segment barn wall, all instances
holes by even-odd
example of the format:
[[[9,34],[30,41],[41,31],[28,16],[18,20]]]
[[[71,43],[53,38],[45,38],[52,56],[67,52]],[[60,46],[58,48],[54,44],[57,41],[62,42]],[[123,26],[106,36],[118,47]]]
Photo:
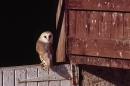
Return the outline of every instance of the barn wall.
[[[72,43],[71,44],[70,46],[71,48],[69,52],[69,53],[74,54],[80,55],[99,56],[105,57],[118,58],[129,59],[130,55],[130,46],[129,38],[130,32],[129,28],[130,28],[129,24],[130,18],[130,13],[118,12],[97,11],[80,10],[69,10],[69,29],[68,42]],[[71,39],[72,38],[74,39]]]
[[[107,57],[114,58],[129,59],[130,55],[130,43],[129,39],[130,33],[130,24],[129,26],[130,18],[130,7],[127,5],[130,4],[130,0],[120,0],[122,1],[115,0],[111,1],[113,0],[108,1],[102,0],[97,1],[95,0],[79,0],[81,1],[75,0],[68,0],[68,28],[69,26],[68,31],[68,53],[76,55],[83,55]],[[128,6],[128,8],[125,7]]]
[[[70,62],[75,64],[79,64],[80,70],[80,85],[83,86],[129,86],[130,84],[128,79],[130,78],[129,72],[130,72],[129,67],[130,69],[130,40],[129,42],[130,36],[130,23],[129,25],[130,17],[130,0],[68,0],[68,9],[67,7],[68,13],[68,23],[67,21],[68,27],[68,33],[67,46],[68,56],[70,60]]]

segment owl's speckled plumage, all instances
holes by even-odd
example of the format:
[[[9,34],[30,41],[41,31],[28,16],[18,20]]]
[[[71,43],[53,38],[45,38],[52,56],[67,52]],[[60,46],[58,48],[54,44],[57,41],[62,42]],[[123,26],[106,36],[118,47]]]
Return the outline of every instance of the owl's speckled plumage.
[[[41,64],[45,66],[46,67],[51,67],[53,62],[53,51],[52,47],[53,39],[53,35],[50,31],[46,31],[42,33],[37,41],[36,46],[36,50],[39,55],[41,62]]]

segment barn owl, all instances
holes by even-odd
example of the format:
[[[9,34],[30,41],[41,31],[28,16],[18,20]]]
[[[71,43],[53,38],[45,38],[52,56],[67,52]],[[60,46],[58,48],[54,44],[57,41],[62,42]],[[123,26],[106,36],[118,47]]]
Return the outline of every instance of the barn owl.
[[[36,43],[36,50],[39,55],[40,61],[41,59],[41,63],[44,67],[48,68],[51,67],[53,62],[53,57],[52,59],[53,55],[53,51],[52,47],[53,39],[53,35],[50,31],[46,31],[42,33]]]

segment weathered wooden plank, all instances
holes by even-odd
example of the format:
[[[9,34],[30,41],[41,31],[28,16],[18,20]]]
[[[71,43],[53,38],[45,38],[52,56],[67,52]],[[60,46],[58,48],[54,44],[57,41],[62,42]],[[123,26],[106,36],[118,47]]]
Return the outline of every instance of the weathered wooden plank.
[[[3,86],[14,86],[14,70],[9,70],[7,71],[3,71]]]
[[[26,83],[21,83],[18,81],[26,79],[26,69],[18,69],[16,70],[15,71],[15,86],[26,86]]]
[[[61,65],[60,72],[66,76],[66,77],[69,76],[67,77],[71,76],[69,72],[70,69],[71,71],[71,69],[70,65]],[[66,80],[68,79],[64,80],[61,80],[61,86],[73,86],[71,84],[71,80]]]
[[[104,58],[100,58],[99,56],[98,60],[97,65],[101,66],[110,67],[111,66],[112,68],[111,63],[111,59],[107,58],[109,59]],[[94,56],[94,58],[95,58],[95,57]]]
[[[112,22],[111,35],[111,39],[123,39],[123,13],[113,12],[112,15]]]
[[[87,58],[86,63],[90,64],[89,65],[93,64],[94,65],[98,65],[99,64],[98,61],[100,59],[96,58]],[[81,57],[80,57],[80,58],[84,59]]]
[[[56,62],[64,62],[66,60],[65,55],[65,42],[66,38],[65,29],[65,14],[63,20],[62,24],[62,28],[59,36],[61,37],[59,37],[58,46],[56,52]]]
[[[130,12],[130,7],[129,3],[130,5],[130,0],[69,0],[68,5],[68,9],[75,9],[90,10],[100,10],[115,11],[125,11]]]
[[[84,0],[68,0],[68,8],[74,7],[76,4],[77,7],[81,7],[82,5],[82,1]]]
[[[42,66],[38,67],[38,77],[43,77],[44,79],[43,75],[44,77],[46,75],[47,77],[48,73],[48,69],[44,69],[44,67],[40,67]],[[38,82],[38,86],[49,86],[48,82],[49,83],[48,81],[43,81],[45,82]]]
[[[99,21],[99,13],[95,11],[89,12],[88,10],[87,12],[88,22],[86,26],[88,30],[88,37],[91,38],[98,38],[99,26],[98,27]]]
[[[50,81],[49,84],[49,86],[61,86],[60,83],[60,81]]]
[[[126,69],[130,69],[130,60],[123,60],[122,63],[123,68]]]
[[[71,45],[69,45],[71,50],[70,51],[71,53],[69,54],[83,55],[98,56],[106,57],[117,58],[130,59],[130,42],[129,40],[125,41],[121,40],[113,40],[97,39],[86,39],[72,38],[68,38],[69,41],[67,42],[72,42]],[[74,40],[72,41],[71,40]]]
[[[70,65],[69,64],[63,65],[55,66],[49,69],[49,71],[48,70],[44,69],[45,68],[39,65],[35,65],[23,66],[11,67],[1,68],[0,71],[4,70],[3,71],[3,76],[1,71],[0,73],[0,77],[1,83],[4,85],[0,85],[1,86],[71,86],[71,83],[69,79],[70,77]],[[44,75],[46,76],[48,75],[48,71],[49,73],[49,75],[55,74],[54,78],[65,77],[62,80],[54,81],[37,82],[29,82],[25,83],[27,82],[20,83],[19,81],[24,81],[26,79],[31,79],[44,76]],[[3,81],[2,83],[2,79],[3,77]]]
[[[76,40],[72,39],[67,39],[67,53],[68,55],[72,53],[71,50],[72,52],[72,43]]]
[[[130,38],[130,13],[124,13],[124,39],[129,40]]]
[[[3,78],[3,73],[1,69],[0,72],[0,86],[4,86],[2,85],[3,81],[2,76]]]
[[[27,79],[34,78],[38,77],[37,76],[37,68],[35,67],[29,67],[31,68],[27,68]],[[37,86],[37,82],[29,82],[28,81],[27,86]]]
[[[70,55],[69,58],[71,62],[71,63],[78,64],[83,64],[92,65],[101,66],[112,67],[111,64],[111,59],[107,58],[94,57],[84,56],[78,56],[74,57],[73,55]]]
[[[50,69],[49,70],[49,75],[55,74],[59,71],[56,70],[60,70],[60,67],[55,67],[57,66],[54,67]],[[49,84],[49,86],[60,86],[61,85],[60,81],[50,81]],[[55,75],[54,78],[56,77]]]
[[[99,15],[99,38],[110,38],[111,26],[111,12],[100,12]]]
[[[100,66],[109,67],[120,68],[129,69],[130,67],[130,60],[120,59],[107,58],[103,57],[96,57],[82,56],[76,56],[70,55],[69,58],[71,62],[71,63],[76,64],[84,64],[89,65]]]
[[[61,82],[61,86],[72,86],[70,80],[64,80],[62,81]]]
[[[80,27],[81,18],[80,14],[81,12],[80,11],[76,11],[76,25],[75,23],[76,27],[75,30],[76,28],[76,37],[80,37],[80,33],[81,25]]]
[[[114,59],[115,60],[111,59],[111,67],[122,68],[123,68],[123,64],[122,61],[124,60]]]
[[[36,67],[36,68],[42,65],[38,64],[34,64],[36,65],[30,65],[18,66],[5,67],[0,67],[0,70],[7,71],[11,70],[24,69],[32,67]]]
[[[86,25],[87,21],[86,16],[87,18],[86,13],[85,11],[76,11],[76,29],[75,27],[76,31],[76,37],[81,37],[82,38],[86,37],[87,33]]]
[[[71,37],[75,37],[76,33],[76,16],[75,11],[71,10],[69,12],[69,36]]]
[[[56,53],[56,62],[64,62],[66,60],[65,57],[65,42],[66,38],[65,25],[65,13],[63,7],[64,9],[63,5],[64,7],[64,0],[58,0],[58,6],[56,16],[56,33],[58,34],[57,37],[58,40],[57,41],[58,45],[56,44],[57,45],[56,50],[57,48]]]
[[[63,80],[57,81],[51,81],[49,82],[49,86],[62,86],[64,83],[65,86],[71,86],[69,78],[71,77],[70,72],[70,65],[66,64],[65,65],[53,66],[53,67],[49,69],[49,75],[55,74],[54,78],[57,78],[58,80],[59,76],[65,78]],[[68,85],[68,84],[69,84],[70,85]]]
[[[68,58],[69,56],[69,60],[71,64],[74,63],[78,63],[76,58],[75,57],[77,56],[73,55],[69,55]],[[78,58],[81,60],[82,60],[82,59]],[[85,60],[83,60],[83,61],[84,61]]]

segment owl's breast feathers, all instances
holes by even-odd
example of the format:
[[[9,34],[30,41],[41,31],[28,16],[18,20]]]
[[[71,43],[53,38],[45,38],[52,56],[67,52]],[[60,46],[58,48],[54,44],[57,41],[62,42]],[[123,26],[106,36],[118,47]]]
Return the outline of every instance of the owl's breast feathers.
[[[37,53],[41,54],[40,55],[44,53],[49,53],[53,54],[52,50],[51,52],[52,48],[52,45],[47,43],[41,42],[43,41],[38,40],[36,44],[36,49]]]

